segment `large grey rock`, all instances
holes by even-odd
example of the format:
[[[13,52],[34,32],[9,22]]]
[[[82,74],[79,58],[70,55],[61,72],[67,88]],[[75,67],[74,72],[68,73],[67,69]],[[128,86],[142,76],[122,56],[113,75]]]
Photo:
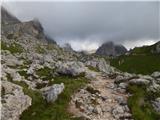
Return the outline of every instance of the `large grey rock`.
[[[2,94],[3,92],[2,99],[2,109],[1,107],[2,113],[2,120],[19,120],[19,118],[22,112],[26,109],[31,105],[31,98],[23,93],[23,88],[17,85],[7,81],[2,81]]]
[[[155,78],[159,78],[160,76],[160,72],[158,71],[154,72],[153,72],[151,76]]]
[[[108,74],[113,72],[114,70],[114,68],[109,65],[106,61],[106,60],[102,58],[100,59],[95,59],[88,61],[85,63],[87,66],[91,66],[99,69],[99,71],[106,73],[108,73]]]
[[[53,102],[57,99],[59,94],[64,90],[64,84],[62,83],[60,84],[55,84],[51,86],[43,88],[41,90],[43,96],[47,101],[48,102]]]
[[[62,62],[57,63],[57,71],[58,73],[68,75],[77,76],[85,72],[85,67],[83,63],[82,62],[78,62],[73,61],[71,62],[62,63]]]
[[[107,62],[103,59],[100,59],[99,64],[98,62],[98,67],[100,71],[107,73],[108,73],[108,74],[113,72],[114,70],[115,69],[108,64],[105,63]]]

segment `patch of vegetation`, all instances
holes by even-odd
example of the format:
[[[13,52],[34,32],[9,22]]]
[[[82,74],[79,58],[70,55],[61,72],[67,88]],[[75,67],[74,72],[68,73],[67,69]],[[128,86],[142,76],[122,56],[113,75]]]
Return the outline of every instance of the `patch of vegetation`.
[[[39,45],[38,44],[35,48],[36,52],[42,54],[46,53],[45,49],[43,48]]]
[[[1,41],[1,49],[3,50],[7,50],[11,52],[12,54],[17,53],[22,53],[23,51],[23,47],[21,45],[14,42],[15,43],[10,44],[4,43],[6,42]]]
[[[128,88],[128,91],[133,94],[133,95],[129,97],[128,102],[128,104],[130,108],[134,119],[137,120],[158,120],[159,117],[160,119],[160,114],[156,113],[151,104],[150,100],[148,98],[149,94],[148,96],[148,92],[146,92],[146,88],[143,86],[130,85]]]
[[[131,54],[151,54],[151,52],[152,46],[145,46],[141,47],[138,47],[134,48],[131,52]]]
[[[36,85],[36,89],[40,89],[45,87],[49,84],[45,83],[37,83]]]
[[[117,68],[122,71],[127,72],[139,74],[150,74],[154,72],[155,71],[160,71],[160,55],[156,54],[152,55],[137,55],[121,56],[110,60],[111,65]]]
[[[5,95],[5,89],[2,85],[1,90],[1,97]]]
[[[23,70],[17,72],[22,76],[24,76],[25,79],[29,78],[28,77],[27,71]]]
[[[8,72],[6,76],[8,81],[13,81],[13,79],[9,73]]]
[[[90,66],[87,66],[89,70],[97,72],[100,72],[98,68],[94,67],[89,65]]]
[[[46,67],[36,70],[36,74],[42,78],[44,80],[49,80],[53,79],[53,76],[54,70],[47,67]]]
[[[69,103],[71,99],[71,95],[75,92],[81,87],[85,85],[87,81],[84,77],[74,78],[66,76],[62,76],[54,78],[54,80],[52,84],[57,84],[64,83],[65,87],[64,91],[60,94],[57,100],[53,103],[48,103],[43,99],[41,94],[36,91],[34,91],[27,89],[26,92],[28,95],[32,97],[32,106],[27,109],[27,110],[23,112],[20,119],[23,120],[81,120],[78,118],[71,118],[71,116],[67,111],[68,103]]]

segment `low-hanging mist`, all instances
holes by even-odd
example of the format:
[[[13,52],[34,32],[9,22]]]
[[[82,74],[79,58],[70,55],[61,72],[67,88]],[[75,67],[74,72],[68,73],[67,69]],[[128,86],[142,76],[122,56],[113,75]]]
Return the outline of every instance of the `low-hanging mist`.
[[[39,20],[44,28],[46,34],[53,38],[58,44],[62,45],[65,43],[70,43],[73,49],[78,51],[83,50],[92,50],[96,49],[103,43],[109,41],[113,41],[117,44],[122,44],[128,49],[135,47],[135,46],[148,45],[152,44],[160,40],[159,29],[160,25],[159,20],[160,12],[159,10],[160,2],[106,2],[100,2],[95,2],[4,2],[3,5],[5,7],[13,14],[18,17],[22,21],[26,21],[31,20],[35,18],[39,19]]]

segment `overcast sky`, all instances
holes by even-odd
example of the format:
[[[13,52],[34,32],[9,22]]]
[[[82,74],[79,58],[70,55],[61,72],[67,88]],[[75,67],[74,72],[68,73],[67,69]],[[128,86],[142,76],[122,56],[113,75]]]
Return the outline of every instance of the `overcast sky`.
[[[70,43],[74,50],[90,50],[98,48],[101,44],[107,41],[113,41],[118,44],[121,44],[128,48],[132,48],[136,46],[147,45],[152,44],[160,40],[159,27],[160,29],[160,2],[101,2],[96,1],[92,2],[48,2],[6,2],[2,4],[12,13],[22,21],[26,21],[31,20],[34,18],[38,18],[44,28],[46,34],[47,34],[57,41],[57,43],[61,45],[65,43]]]

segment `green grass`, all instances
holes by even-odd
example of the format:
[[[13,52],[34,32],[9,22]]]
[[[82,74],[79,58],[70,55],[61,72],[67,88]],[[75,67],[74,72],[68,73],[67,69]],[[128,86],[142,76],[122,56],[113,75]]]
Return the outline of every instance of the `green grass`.
[[[60,94],[57,100],[53,103],[48,103],[43,99],[41,94],[39,92],[27,89],[26,88],[25,93],[32,97],[32,106],[27,109],[27,110],[23,112],[20,119],[23,120],[73,120],[71,117],[71,116],[67,111],[68,103],[69,103],[71,99],[71,95],[77,90],[81,87],[85,85],[87,81],[84,77],[73,78],[66,76],[55,77],[53,84],[58,83],[56,84],[63,83],[64,83],[65,87],[64,91]],[[80,120],[80,118],[75,118],[74,120]]]
[[[160,71],[160,55],[131,55],[129,56],[121,56],[110,60],[111,65],[117,68],[122,71],[127,72],[141,74],[150,74],[154,72],[155,71]],[[120,64],[119,65],[119,60],[122,63]]]
[[[28,76],[27,71],[21,70],[17,72],[22,76],[24,76],[25,79],[27,79],[29,75]]]
[[[46,67],[36,70],[36,74],[42,78],[44,80],[51,80],[53,77],[53,72],[55,71],[47,67]]]
[[[2,41],[1,42],[1,49],[3,50],[7,50],[11,52],[12,54],[17,53],[22,53],[23,51],[23,50],[22,46],[16,43],[9,44],[7,45],[8,44]]]
[[[158,120],[159,117],[160,119],[160,114],[156,113],[153,108],[150,102],[150,99],[147,97],[149,96],[147,92],[146,93],[146,88],[142,86],[137,86],[135,85],[131,86],[131,84],[128,88],[128,91],[134,95],[130,97],[129,96],[128,103],[128,104],[131,110],[134,120]]]

